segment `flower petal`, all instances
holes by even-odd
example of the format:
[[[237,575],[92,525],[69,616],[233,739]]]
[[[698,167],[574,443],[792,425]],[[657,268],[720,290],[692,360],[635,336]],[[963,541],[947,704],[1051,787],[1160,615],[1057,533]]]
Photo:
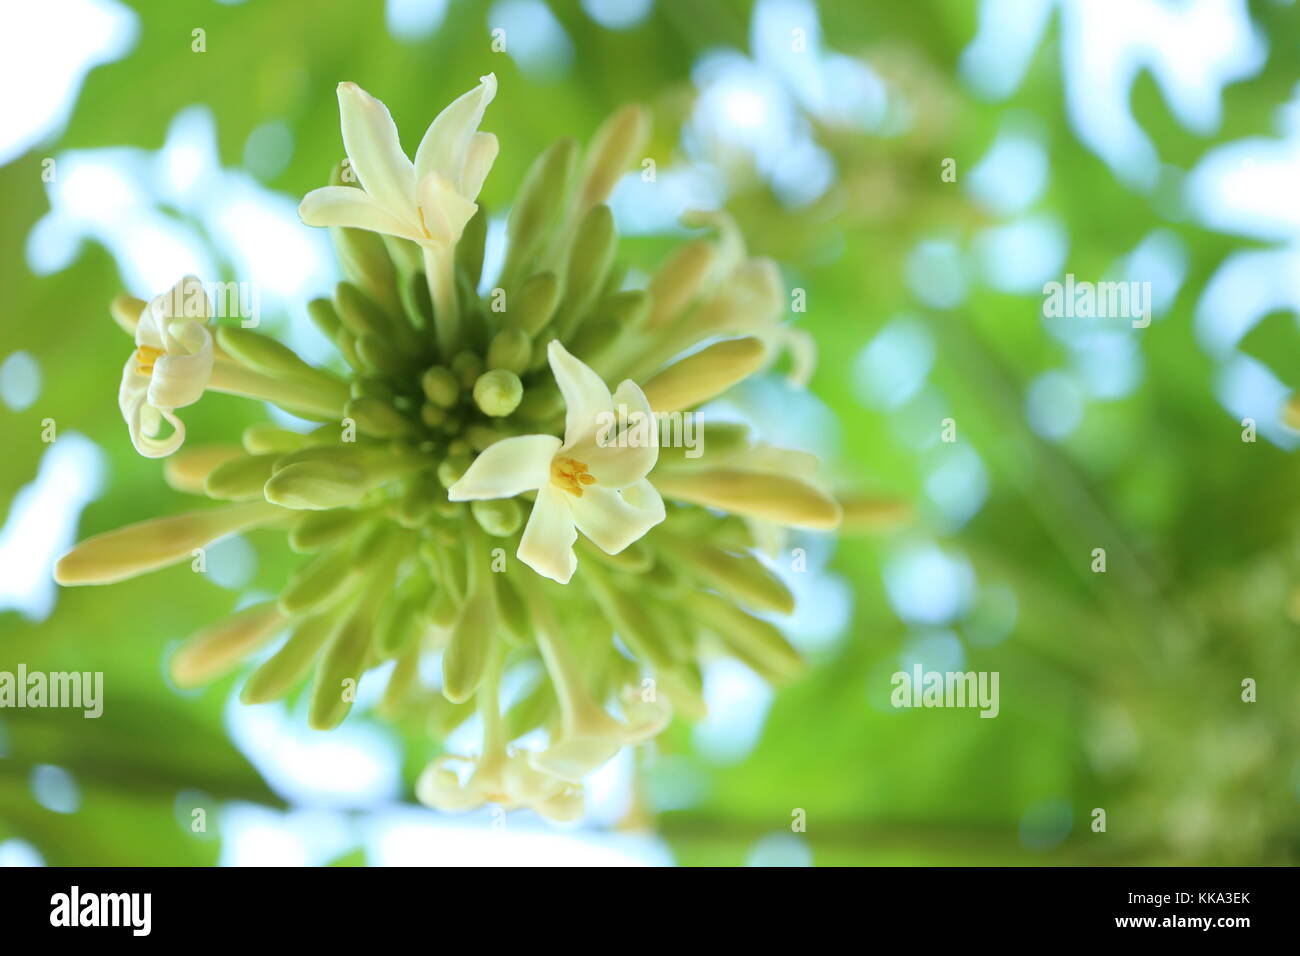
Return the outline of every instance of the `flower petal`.
[[[313,190],[304,197],[299,207],[299,216],[304,223],[311,226],[335,226],[357,228],[413,240],[422,239],[416,223],[404,221],[363,190],[349,186],[329,186]]]
[[[613,406],[616,420],[626,420],[627,428],[621,433],[602,429],[595,436],[590,446],[574,450],[574,456],[585,463],[600,486],[610,490],[616,490],[641,481],[656,465],[659,452],[659,428],[644,392],[632,380],[624,380],[613,395]]]
[[[430,763],[422,772],[416,783],[416,793],[420,802],[446,812],[460,812],[476,808],[485,801],[472,776],[463,786],[457,773],[445,765],[452,761],[464,761],[468,759],[452,754],[443,754]]]
[[[582,497],[571,500],[570,506],[576,527],[589,539],[607,553],[616,554],[641,537],[651,528],[664,520],[665,511],[662,499],[649,483],[644,480],[622,492],[605,489],[598,485],[585,487]]]
[[[580,784],[586,776],[606,763],[621,749],[622,742],[618,736],[580,737],[557,740],[547,750],[530,755],[530,762],[535,769],[574,784]]]
[[[193,354],[166,353],[155,361],[148,385],[148,403],[159,409],[172,409],[193,404],[202,396],[211,377],[214,361],[212,337],[209,329],[200,325],[192,325],[188,328],[201,333],[202,341],[199,351]]]
[[[475,203],[461,196],[453,186],[451,181],[438,172],[432,172],[420,180],[418,191],[422,222],[425,232],[421,239],[452,245],[458,241],[466,225],[478,209]]]
[[[386,106],[354,83],[339,83],[337,92],[340,108],[341,127],[344,144],[352,168],[363,187],[376,201],[390,209],[412,208],[415,203],[414,187],[415,181],[414,166],[402,150],[397,129]]]
[[[169,409],[157,409],[147,403],[147,397],[150,379],[136,371],[134,355],[127,362],[119,392],[119,408],[127,425],[132,443],[140,455],[151,458],[167,457],[184,443],[186,431],[183,422]],[[172,426],[172,432],[163,439],[155,438],[161,420],[164,416]]]
[[[462,194],[472,199],[477,193],[463,189],[463,172],[472,137],[482,120],[486,108],[495,96],[497,85],[494,73],[481,77],[480,84],[451,103],[430,124],[417,150],[414,167],[416,175],[421,180],[435,172],[443,176]]]
[[[489,446],[475,459],[465,473],[448,491],[449,500],[458,501],[512,497],[524,491],[543,488],[549,484],[551,462],[560,445],[559,439],[549,435],[525,435],[503,439]]]
[[[499,145],[497,137],[493,133],[477,132],[471,139],[461,177],[460,192],[467,199],[477,199],[483,183],[498,155]]]
[[[613,411],[613,401],[607,386],[593,370],[568,352],[558,340],[552,340],[548,347],[548,359],[557,384],[566,403],[565,449],[594,445],[597,430]]]
[[[566,585],[575,571],[577,563],[573,548],[577,532],[567,498],[572,496],[548,483],[541,488],[526,526],[516,556],[540,574]]]

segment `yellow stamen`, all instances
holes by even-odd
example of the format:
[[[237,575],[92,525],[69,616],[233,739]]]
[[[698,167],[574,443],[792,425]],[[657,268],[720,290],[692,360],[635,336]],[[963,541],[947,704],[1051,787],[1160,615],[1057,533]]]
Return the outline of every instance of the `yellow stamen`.
[[[422,207],[417,206],[417,208],[421,230],[425,238],[431,239],[432,236],[425,222],[425,215]]]
[[[586,464],[569,457],[557,458],[552,460],[551,469],[551,479],[553,484],[565,491],[577,497],[582,497],[584,486],[596,484],[596,478],[590,474]]]
[[[151,375],[156,361],[164,354],[163,350],[141,344],[136,350],[134,356],[138,371],[145,375]]]

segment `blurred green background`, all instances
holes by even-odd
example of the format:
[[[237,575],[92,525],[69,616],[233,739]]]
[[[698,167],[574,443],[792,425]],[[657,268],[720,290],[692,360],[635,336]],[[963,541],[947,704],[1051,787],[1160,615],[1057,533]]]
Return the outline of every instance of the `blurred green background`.
[[[62,864],[664,862],[687,864],[1280,864],[1300,860],[1300,656],[1293,594],[1300,579],[1295,440],[1279,413],[1300,372],[1300,19],[1293,3],[1222,0],[842,0],[552,0],[339,2],[57,0],[7,15],[0,176],[0,388],[6,452],[0,459],[0,669],[103,671],[104,717],[54,710],[0,710],[0,862]],[[602,772],[581,827],[557,830],[525,816],[445,818],[412,803],[412,782],[436,746],[418,727],[390,727],[361,708],[332,736],[305,730],[302,706],[239,708],[236,676],[193,694],[169,686],[163,662],[180,639],[258,593],[276,592],[292,564],[279,536],[254,533],[214,548],[207,576],[181,566],[113,587],[54,592],[48,568],[72,540],[187,505],[153,462],[134,455],[114,400],[127,346],[106,305],[122,288],[147,299],[186,272],[259,284],[265,323],[314,357],[329,354],[305,320],[304,302],[330,287],[337,270],[323,234],[295,223],[296,202],[342,157],[334,84],[352,79],[389,104],[409,150],[437,110],[493,70],[501,86],[484,124],[502,144],[481,200],[501,213],[531,159],[558,136],[585,138],[618,105],[637,99],[654,111],[653,184],[632,173],[613,199],[625,259],[647,273],[685,233],[674,222],[688,206],[725,206],[740,222],[752,254],[772,256],[808,306],[789,318],[816,338],[821,359],[807,396],[771,376],[730,399],[777,441],[819,451],[840,484],[913,503],[911,520],[879,535],[800,539],[810,570],[790,577],[802,604],[789,631],[811,660],[806,676],[773,694],[738,664],[709,672],[710,720],[695,729],[679,721],[653,747]],[[891,709],[890,674],[912,667],[999,672],[1002,711]],[[1043,318],[1043,283],[1076,279],[1150,282],[1155,317],[1147,329],[1121,321]],[[260,414],[248,403],[212,394],[185,415],[192,437],[229,439]]]

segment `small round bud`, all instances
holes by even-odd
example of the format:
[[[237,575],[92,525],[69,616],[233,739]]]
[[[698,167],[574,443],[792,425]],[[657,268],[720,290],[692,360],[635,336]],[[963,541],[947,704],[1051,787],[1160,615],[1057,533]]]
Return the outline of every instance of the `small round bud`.
[[[503,417],[509,415],[518,407],[523,395],[523,386],[517,374],[503,369],[494,369],[479,376],[473,387],[473,397],[479,408],[487,415],[494,417]]]
[[[456,456],[446,458],[437,467],[437,478],[444,488],[449,488],[461,479],[471,463],[467,457]]]
[[[459,398],[460,386],[455,375],[445,367],[435,365],[427,370],[422,377],[421,385],[425,394],[431,402],[443,408],[451,408]]]
[[[499,537],[507,537],[515,533],[524,521],[522,511],[516,499],[491,499],[489,500],[475,500],[470,503],[471,512],[479,525],[487,534]]]

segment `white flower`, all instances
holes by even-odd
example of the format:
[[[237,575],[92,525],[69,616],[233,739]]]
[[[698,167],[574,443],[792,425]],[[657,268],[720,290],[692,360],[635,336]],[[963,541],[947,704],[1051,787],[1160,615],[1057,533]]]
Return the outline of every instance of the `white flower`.
[[[205,323],[210,313],[207,298],[199,279],[186,275],[170,290],[152,300],[143,311],[135,330],[136,349],[126,363],[119,391],[119,407],[128,426],[132,442],[141,455],[153,458],[169,456],[185,441],[185,427],[173,410],[198,402],[211,380],[214,362],[213,338]],[[164,418],[173,428],[166,438],[157,437]]]
[[[552,435],[527,435],[508,438],[491,445],[476,458],[462,478],[449,489],[449,499],[456,501],[510,497],[534,489],[538,494],[516,555],[540,574],[567,584],[577,567],[573,546],[579,530],[606,553],[618,554],[666,517],[662,498],[646,478],[658,459],[658,436],[648,402],[640,387],[630,380],[623,381],[613,395],[594,371],[569,353],[557,340],[547,347],[550,365],[567,407],[564,442]],[[630,427],[618,436],[611,433],[615,404],[631,410],[625,415]]]
[[[475,200],[499,150],[496,136],[476,130],[497,89],[494,73],[486,75],[479,85],[450,104],[432,122],[418,147],[414,163],[403,152],[396,127],[386,106],[353,83],[339,83],[338,93],[343,141],[352,169],[363,188],[329,186],[308,192],[300,204],[299,215],[308,225],[354,227],[405,238],[426,246],[452,247],[477,209]]]

